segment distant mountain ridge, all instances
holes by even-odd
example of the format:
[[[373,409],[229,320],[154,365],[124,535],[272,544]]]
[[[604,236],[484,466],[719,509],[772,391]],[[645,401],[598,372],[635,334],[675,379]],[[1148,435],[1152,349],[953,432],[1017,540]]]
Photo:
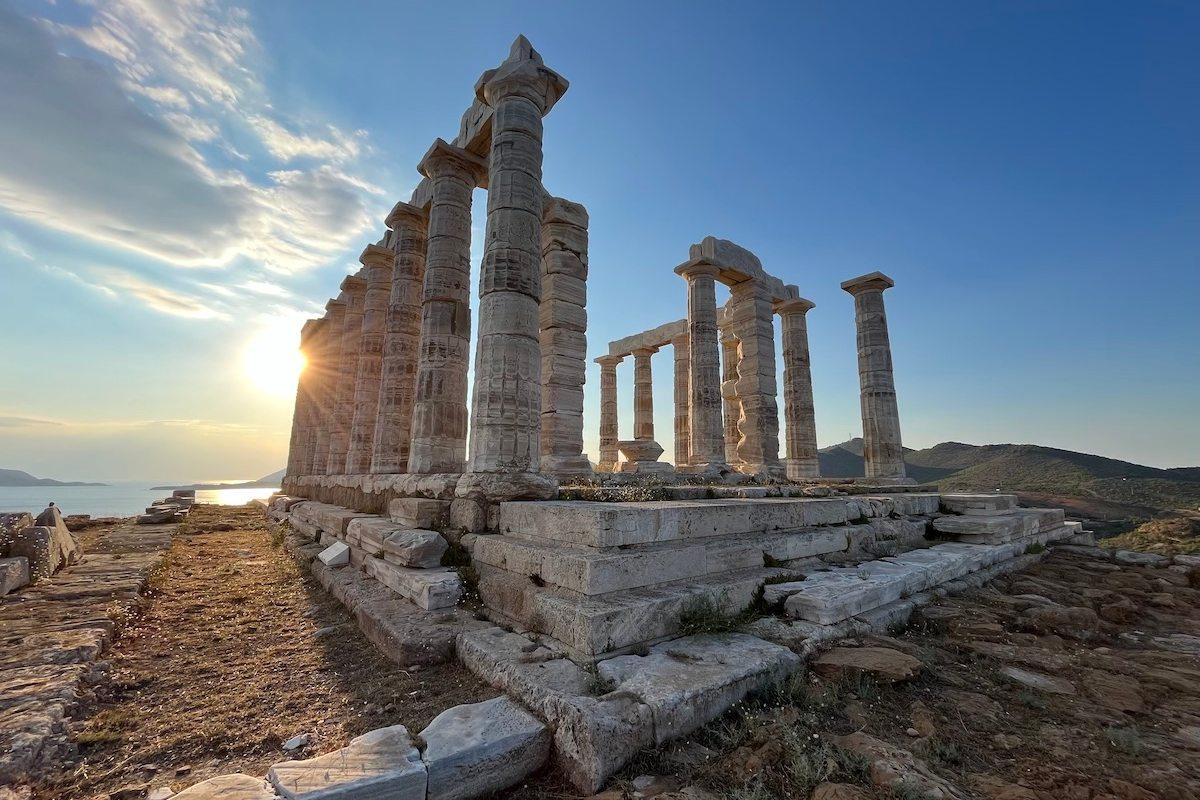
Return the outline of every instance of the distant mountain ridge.
[[[255,480],[234,482],[204,484],[200,483],[181,485],[168,485],[151,487],[152,490],[172,490],[181,489],[204,490],[237,489],[268,488],[279,487],[286,470],[281,469]]]
[[[923,450],[905,450],[906,473],[920,483],[935,483],[943,490],[952,489],[1024,491],[1087,497],[1166,508],[1200,507],[1200,467],[1162,469],[1085,453],[1027,444],[974,445],[957,442],[945,442]],[[819,450],[821,472],[824,477],[859,477],[863,475],[862,439],[857,438]]]
[[[23,487],[46,486],[104,486],[108,484],[99,483],[72,481],[63,481],[47,478],[38,478],[24,471],[8,469],[0,469],[0,487]]]

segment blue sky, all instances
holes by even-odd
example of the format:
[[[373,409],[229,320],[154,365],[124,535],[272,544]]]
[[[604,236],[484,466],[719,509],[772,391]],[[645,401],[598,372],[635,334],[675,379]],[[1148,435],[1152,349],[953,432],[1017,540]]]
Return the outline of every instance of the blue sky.
[[[416,185],[415,165],[436,136],[452,138],[479,73],[499,62],[521,32],[572,85],[546,121],[545,181],[550,192],[585,204],[591,213],[590,351],[600,355],[608,341],[685,315],[683,282],[670,271],[705,234],[734,239],[818,305],[809,315],[819,442],[833,444],[859,432],[852,304],[839,282],[878,268],[898,282],[887,296],[905,444],[919,448],[945,440],[1047,444],[1163,466],[1200,464],[1200,314],[1200,54],[1200,6],[1184,3],[456,3],[277,3],[164,0],[0,0],[0,298],[0,465],[63,478],[225,478],[257,476],[283,464],[292,404],[286,385],[289,339],[383,230],[382,217]],[[657,437],[671,453],[671,352],[655,358]],[[586,445],[595,457],[599,375],[592,365],[586,390]],[[632,364],[619,369],[623,432],[632,428]],[[477,240],[484,224],[482,194],[474,208]],[[248,378],[247,357],[262,365]]]

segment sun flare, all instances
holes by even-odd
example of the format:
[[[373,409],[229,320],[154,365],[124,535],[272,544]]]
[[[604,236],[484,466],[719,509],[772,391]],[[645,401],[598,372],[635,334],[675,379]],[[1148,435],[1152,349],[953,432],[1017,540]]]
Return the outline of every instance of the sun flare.
[[[291,319],[266,326],[248,340],[243,350],[243,366],[246,377],[262,393],[280,397],[290,397],[295,393],[297,380],[305,365],[305,357],[299,352],[296,331]]]

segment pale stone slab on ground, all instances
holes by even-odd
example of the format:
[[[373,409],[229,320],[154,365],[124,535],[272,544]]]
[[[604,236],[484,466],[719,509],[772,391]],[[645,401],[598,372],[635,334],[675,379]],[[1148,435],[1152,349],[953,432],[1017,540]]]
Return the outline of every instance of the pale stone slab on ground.
[[[487,795],[510,787],[541,767],[548,757],[551,735],[547,727],[514,701],[504,696],[480,703],[456,706],[439,714],[419,735],[425,744],[423,756],[428,772],[428,800],[460,800]]]
[[[1008,540],[1037,532],[1037,518],[1030,515],[1006,514],[1004,515],[968,515],[939,517],[933,521],[933,526],[936,531],[949,534],[981,536],[993,536]]]
[[[349,546],[342,542],[336,542],[330,545],[317,556],[318,560],[325,565],[331,567],[347,566],[350,562],[350,550]]]
[[[989,515],[1015,509],[1017,505],[1017,497],[1012,494],[983,494],[949,493],[941,495],[940,504],[943,511],[954,514],[980,514]]]
[[[406,728],[401,724],[367,733],[354,739],[345,748],[306,760],[280,762],[270,768],[268,779],[281,795],[291,800],[425,800],[427,787],[427,773],[425,765]]]
[[[278,796],[269,783],[263,779],[239,773],[234,773],[215,777],[192,786],[177,794],[171,795],[171,800],[275,800]]]
[[[366,574],[408,599],[423,609],[429,610],[455,607],[462,594],[462,583],[458,573],[450,569],[415,569],[397,566],[378,558],[368,557],[363,561]]]
[[[1072,695],[1076,693],[1073,683],[1067,679],[1046,675],[1012,666],[1006,666],[999,670],[1000,674],[1020,685],[1040,691],[1054,694],[1067,695]]]
[[[747,634],[730,633],[687,637],[652,646],[647,656],[620,656],[598,663],[599,675],[617,685],[615,691],[632,693],[653,712],[655,741],[660,744],[698,729],[719,716],[750,693],[766,689],[790,675],[800,664],[800,659],[788,649]]]
[[[30,583],[30,571],[29,560],[23,556],[0,559],[0,596],[4,596]]]

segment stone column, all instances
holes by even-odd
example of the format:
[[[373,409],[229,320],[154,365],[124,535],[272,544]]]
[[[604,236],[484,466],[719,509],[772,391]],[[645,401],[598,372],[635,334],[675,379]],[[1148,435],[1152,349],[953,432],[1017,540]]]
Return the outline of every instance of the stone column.
[[[634,439],[647,440],[654,440],[653,393],[651,356],[658,351],[658,347],[646,347],[633,350],[634,362]]]
[[[741,408],[739,423],[740,438],[738,452],[742,471],[782,476],[785,472],[779,457],[779,432],[773,313],[770,295],[756,280],[749,280],[732,286],[732,310],[729,322],[739,339],[740,357],[738,371],[737,393]]]
[[[424,211],[401,201],[393,209],[385,222],[392,231],[393,271],[386,321],[378,412],[376,419],[371,472],[375,474],[393,474],[407,472],[420,335],[422,298],[426,259],[427,221]]]
[[[724,438],[722,428],[721,405],[722,401],[715,280],[720,271],[715,266],[699,259],[678,266],[675,272],[687,280],[687,315],[689,338],[689,401],[690,465],[701,469],[710,469],[725,465]]]
[[[894,280],[877,271],[842,283],[840,287],[854,297],[863,430],[865,477],[891,482],[904,482],[906,477],[888,329],[883,297],[883,291],[894,286]]]
[[[723,403],[723,421],[725,461],[732,466],[737,466],[740,462],[738,455],[738,447],[741,437],[738,427],[741,411],[740,403],[737,396],[738,363],[739,359],[739,339],[729,331],[723,331],[720,335],[723,365],[721,392]]]
[[[623,361],[623,356],[601,356],[594,360],[601,366],[600,385],[600,415],[598,472],[613,472],[618,460],[618,447],[619,431],[618,422],[616,366]]]
[[[540,464],[543,472],[560,477],[590,475],[592,468],[583,451],[583,387],[585,383],[586,331],[587,226],[588,214],[582,205],[551,196],[544,203],[541,232],[541,297],[539,313],[542,391],[541,398]]]
[[[689,336],[685,334],[671,339],[674,358],[674,433],[675,437],[674,454],[676,467],[688,465],[690,458],[690,431],[689,419],[690,397],[690,369]]]
[[[346,474],[347,458],[354,408],[354,395],[367,281],[359,274],[347,276],[342,282],[340,299],[345,301],[345,309],[332,398],[328,457],[326,465],[326,475]]]
[[[462,473],[465,458],[467,429],[467,378],[471,325],[469,301],[470,289],[470,236],[472,191],[480,184],[485,168],[482,160],[438,138],[418,167],[432,183],[425,271],[422,298],[421,329],[408,468],[409,473]]]
[[[311,446],[312,442],[314,405],[313,394],[315,382],[313,378],[314,338],[323,321],[312,319],[306,321],[301,329],[299,349],[304,360],[304,367],[299,376],[293,415],[290,443],[285,473],[288,478],[308,474],[312,458]]]
[[[566,81],[543,65],[541,58],[522,36],[514,44],[508,59],[498,68],[484,73],[476,84],[477,96],[493,109],[488,179],[488,212],[480,280],[479,326],[477,340],[471,420],[470,470],[474,472],[537,473],[540,465],[541,367],[539,305],[541,294],[541,230],[543,207],[542,168],[542,118],[566,89]]]
[[[347,474],[368,474],[371,467],[380,391],[382,361],[392,274],[393,252],[382,245],[373,244],[366,247],[360,257],[367,285],[364,297],[364,309],[363,326],[359,343],[358,371],[356,375],[352,423],[347,463]]]
[[[338,359],[340,358],[341,338],[346,306],[345,300],[341,297],[327,301],[325,317],[318,344],[318,358],[314,371],[316,385],[315,396],[316,417],[312,459],[309,475],[326,475],[333,419],[333,408],[337,377],[339,373]]]
[[[791,480],[820,477],[818,458],[806,313],[815,305],[802,297],[775,304],[775,310],[781,318],[783,364],[784,368],[784,411],[786,426],[786,475]]]

